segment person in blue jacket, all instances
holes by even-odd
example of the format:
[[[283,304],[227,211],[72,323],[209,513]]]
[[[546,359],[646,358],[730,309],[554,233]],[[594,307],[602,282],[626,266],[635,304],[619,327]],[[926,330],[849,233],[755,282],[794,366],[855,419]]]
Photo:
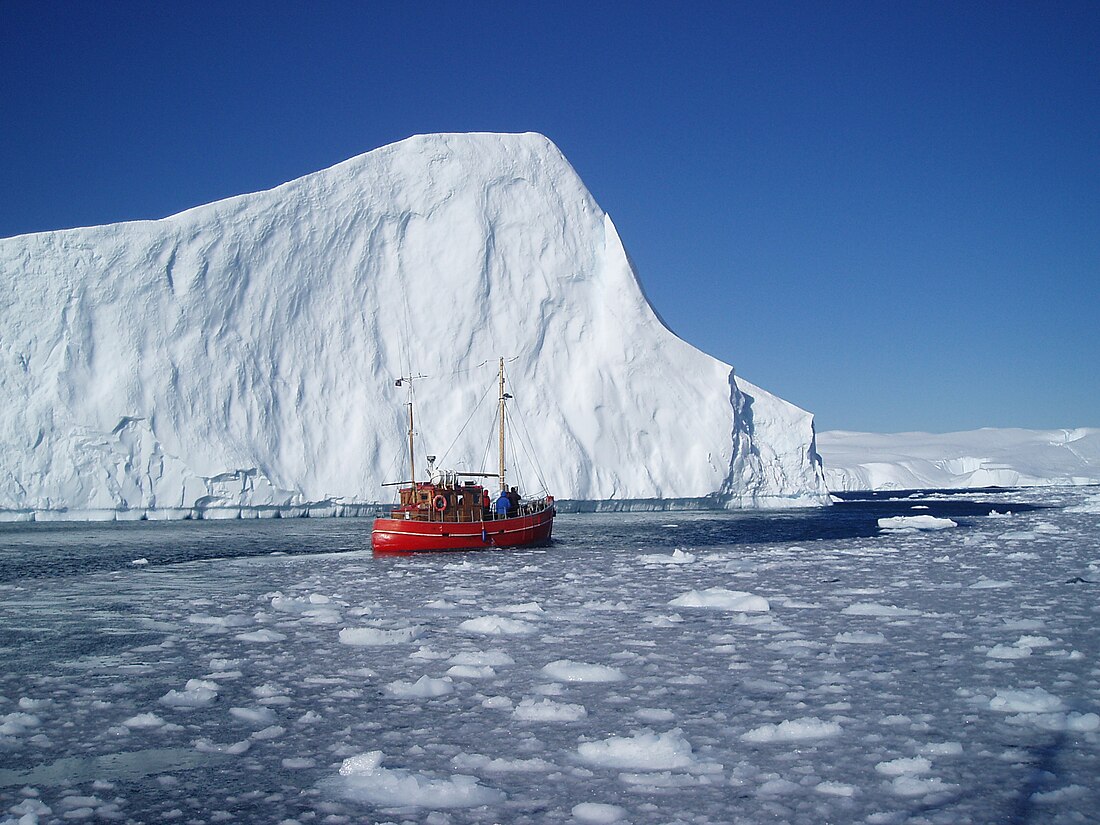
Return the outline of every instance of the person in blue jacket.
[[[496,499],[495,507],[497,518],[503,518],[507,517],[511,502],[506,490],[502,490],[497,500]]]

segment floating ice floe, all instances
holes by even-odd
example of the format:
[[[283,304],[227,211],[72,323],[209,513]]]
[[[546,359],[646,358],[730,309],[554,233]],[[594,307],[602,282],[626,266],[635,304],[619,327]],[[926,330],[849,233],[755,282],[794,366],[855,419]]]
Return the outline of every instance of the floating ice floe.
[[[996,659],[1007,660],[1026,658],[1032,654],[1032,648],[1025,645],[1011,645],[997,644],[986,653],[987,657]]]
[[[450,677],[434,678],[424,675],[415,682],[395,681],[388,684],[384,687],[388,693],[399,698],[431,698],[451,694],[454,690],[453,681]]]
[[[1062,711],[1064,707],[1064,703],[1060,698],[1049,693],[1040,687],[1026,689],[998,689],[995,696],[989,702],[990,709],[1011,713],[1046,713]]]
[[[1078,505],[1065,508],[1067,513],[1094,514],[1100,514],[1100,494],[1090,498],[1084,502]]]
[[[720,587],[712,587],[705,590],[691,590],[670,601],[669,606],[703,608],[735,611],[742,612],[770,612],[770,605],[767,599],[744,591],[735,591]]]
[[[548,699],[537,700],[530,698],[522,699],[512,712],[513,717],[521,721],[544,722],[571,722],[578,721],[587,717],[587,710],[582,704],[558,703]]]
[[[556,769],[555,765],[540,758],[515,758],[511,759],[495,758],[480,754],[471,754],[461,753],[451,759],[451,764],[458,769],[476,770],[491,773],[529,773],[548,772]]]
[[[443,778],[401,769],[389,769],[380,766],[384,756],[381,751],[372,751],[345,759],[341,765],[338,778],[326,782],[323,786],[342,798],[383,807],[423,807],[435,809],[475,807],[498,803],[506,798],[500,791],[481,785],[476,777],[458,774]]]
[[[568,660],[558,660],[545,665],[542,669],[543,674],[557,681],[573,683],[596,683],[622,681],[626,678],[622,671],[617,668],[602,665],[585,663]]]
[[[498,608],[500,611],[508,613],[535,614],[544,612],[540,605],[535,601],[530,602],[505,606]]]
[[[947,783],[937,777],[923,777],[905,774],[893,778],[890,784],[891,791],[898,796],[905,797],[921,797],[950,795],[958,789],[957,785]]]
[[[496,672],[492,667],[485,665],[452,665],[446,672],[446,676],[456,679],[481,679],[492,678],[496,676]]]
[[[897,516],[878,519],[878,526],[881,530],[897,532],[913,532],[927,530],[939,530],[957,527],[958,523],[950,519],[936,517],[928,515],[919,515],[915,516]]]
[[[36,715],[22,712],[15,712],[2,715],[0,715],[0,735],[13,736],[25,734],[29,729],[38,728],[41,724],[41,720]]]
[[[459,629],[469,633],[489,635],[525,635],[536,631],[536,626],[529,622],[497,615],[488,615],[480,617],[469,619],[460,623]]]
[[[619,806],[607,803],[586,802],[575,805],[571,810],[571,814],[577,822],[595,825],[603,825],[618,822],[626,816],[626,810]]]
[[[131,729],[148,729],[157,728],[165,725],[165,720],[153,713],[148,712],[133,716],[123,721],[122,725]]]
[[[841,728],[837,722],[824,721],[815,717],[805,717],[792,720],[786,720],[777,724],[767,723],[742,734],[741,740],[759,743],[776,743],[827,738],[840,734]]]
[[[875,771],[889,776],[912,775],[927,773],[931,771],[932,765],[931,761],[924,757],[903,758],[905,757],[876,763]]]
[[[848,644],[882,644],[886,642],[885,635],[875,632],[853,631],[851,632],[843,632],[837,633],[834,639],[837,643]]]
[[[841,612],[846,615],[889,617],[905,617],[921,615],[919,611],[892,605],[885,605],[877,603],[856,603],[844,608]]]
[[[183,692],[173,689],[169,691],[158,700],[162,704],[179,708],[195,708],[208,706],[217,699],[219,689],[217,684],[208,680],[192,679],[186,683]]]
[[[854,786],[844,783],[829,781],[822,781],[813,787],[816,792],[831,796],[846,797],[851,797],[855,795],[857,790]]]
[[[658,564],[675,565],[690,564],[696,560],[696,555],[692,553],[679,549],[675,549],[671,555],[657,554],[647,554],[639,557],[639,561],[645,564]]]
[[[283,641],[287,639],[287,635],[265,628],[259,630],[240,634],[237,634],[236,638],[246,642],[259,643],[270,643]]]
[[[652,771],[662,771],[692,766],[696,762],[692,748],[680,729],[676,728],[664,733],[640,732],[631,737],[611,737],[598,741],[582,743],[577,749],[580,757],[586,762],[600,767]]]
[[[495,649],[484,651],[469,651],[456,654],[448,659],[448,663],[453,665],[499,667],[515,665],[514,659],[504,651]]]

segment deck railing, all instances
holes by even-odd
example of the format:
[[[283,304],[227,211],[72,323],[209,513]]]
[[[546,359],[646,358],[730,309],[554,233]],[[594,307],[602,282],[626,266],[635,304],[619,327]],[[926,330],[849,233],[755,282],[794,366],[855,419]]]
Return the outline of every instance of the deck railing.
[[[486,511],[479,508],[475,510],[463,509],[453,513],[450,509],[439,511],[430,507],[423,510],[404,510],[396,507],[391,513],[391,518],[418,521],[460,523],[490,522],[502,519],[536,515],[546,510],[551,505],[547,498],[540,498],[521,503],[514,515],[501,515],[495,510],[495,506]]]

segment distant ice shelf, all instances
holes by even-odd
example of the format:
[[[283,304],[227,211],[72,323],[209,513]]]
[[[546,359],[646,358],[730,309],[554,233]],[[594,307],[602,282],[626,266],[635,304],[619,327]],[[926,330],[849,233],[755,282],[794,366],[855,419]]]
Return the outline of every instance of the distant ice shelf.
[[[1079,486],[1100,484],[1100,429],[1086,428],[1047,430],[985,428],[971,431],[938,434],[917,432],[889,434],[831,431],[818,433],[818,442],[824,462],[827,485],[833,491],[911,489],[950,489],[992,487]]]
[[[412,369],[429,377],[416,385],[421,454],[440,454],[440,466],[484,470],[485,432],[463,426],[490,376],[476,366],[506,355],[515,407],[529,424],[545,484],[559,498],[586,502],[714,498],[729,507],[818,505],[829,501],[810,414],[735,376],[732,368],[671,334],[649,304],[614,226],[557,148],[541,134],[455,134],[412,137],[272,189],[201,206],[161,220],[41,233],[0,240],[0,506],[10,517],[83,518],[340,513],[351,502],[370,504],[388,496],[380,484],[400,476],[406,420],[395,378]],[[530,486],[535,472],[519,463],[517,480]],[[752,324],[754,319],[731,308],[730,324]]]

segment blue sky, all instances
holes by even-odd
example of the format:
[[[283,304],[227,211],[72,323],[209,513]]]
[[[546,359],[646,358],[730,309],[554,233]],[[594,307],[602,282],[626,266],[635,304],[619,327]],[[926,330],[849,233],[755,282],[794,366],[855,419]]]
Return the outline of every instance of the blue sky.
[[[3,0],[0,14],[0,236],[166,215],[231,195],[264,189],[413,134],[446,131],[539,131],[557,143],[616,224],[652,303],[676,334],[736,367],[740,375],[816,414],[818,429],[949,431],[987,426],[1055,427],[1100,426],[1100,58],[1100,2],[637,3],[67,3]]]

